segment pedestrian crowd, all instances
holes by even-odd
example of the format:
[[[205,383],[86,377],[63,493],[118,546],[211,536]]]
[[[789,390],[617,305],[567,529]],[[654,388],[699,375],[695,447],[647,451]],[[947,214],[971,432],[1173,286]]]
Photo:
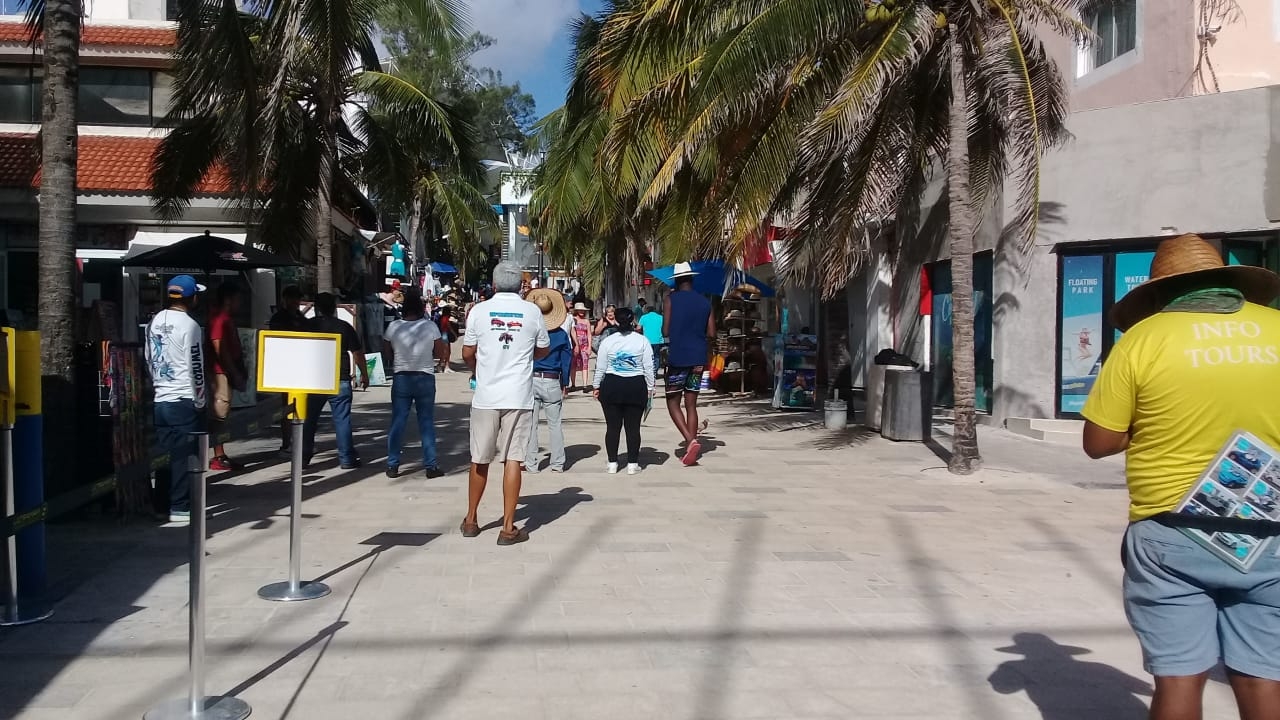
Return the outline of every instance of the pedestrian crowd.
[[[523,473],[540,470],[539,423],[546,417],[549,471],[560,474],[568,468],[563,431],[563,402],[576,389],[593,396],[600,404],[605,423],[606,473],[640,473],[641,424],[652,408],[660,357],[666,353],[666,407],[683,440],[683,464],[695,465],[700,455],[697,393],[714,327],[709,300],[692,291],[693,272],[686,263],[677,267],[676,290],[665,300],[661,314],[641,299],[634,308],[608,306],[593,325],[585,301],[550,288],[526,287],[520,267],[502,262],[493,269],[493,286],[474,295],[457,283],[432,306],[432,297],[394,281],[379,298],[394,317],[384,329],[381,358],[391,377],[391,417],[387,435],[386,475],[401,476],[404,437],[412,411],[421,441],[422,470],[429,479],[443,476],[436,453],[435,414],[436,374],[448,368],[453,339],[462,337],[462,360],[471,372],[469,507],[460,528],[467,538],[480,534],[478,511],[492,463],[502,466],[504,509],[499,545],[526,542],[528,533],[514,525]],[[231,281],[217,287],[207,335],[192,316],[206,287],[183,274],[168,282],[168,305],[148,324],[146,354],[156,390],[155,421],[159,446],[170,455],[170,522],[188,522],[193,433],[207,424],[214,433],[229,419],[233,391],[245,391],[250,383],[235,318],[240,309],[241,290]],[[352,417],[353,391],[370,387],[370,367],[360,335],[340,314],[336,296],[319,292],[306,313],[298,287],[284,288],[278,308],[267,323],[271,331],[326,333],[339,336],[342,356],[338,394],[307,396],[299,449],[287,421],[281,424],[281,453],[299,452],[305,468],[315,455],[319,417],[327,406],[332,420],[340,468],[350,471],[363,465],[354,440]],[[238,468],[219,443],[213,448],[210,470],[227,471]],[[456,324],[452,307],[464,307]]]

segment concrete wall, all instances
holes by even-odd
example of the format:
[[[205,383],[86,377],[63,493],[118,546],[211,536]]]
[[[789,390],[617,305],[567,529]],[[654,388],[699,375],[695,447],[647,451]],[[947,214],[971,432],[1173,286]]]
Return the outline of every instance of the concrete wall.
[[[1185,232],[1219,233],[1280,230],[1280,86],[1075,113],[1069,123],[1075,140],[1045,157],[1042,167],[1040,225],[1033,243],[1028,247],[1005,231],[1003,218],[1012,217],[1007,199],[988,209],[975,241],[975,250],[994,250],[993,289],[993,341],[994,377],[992,413],[994,417],[1054,417],[1058,275],[1055,248],[1063,244],[1149,239]],[[890,309],[895,347],[918,360],[924,359],[924,333],[918,309],[920,266],[946,257],[947,208],[941,181],[928,191],[919,217],[903,219],[892,253],[893,276]]]

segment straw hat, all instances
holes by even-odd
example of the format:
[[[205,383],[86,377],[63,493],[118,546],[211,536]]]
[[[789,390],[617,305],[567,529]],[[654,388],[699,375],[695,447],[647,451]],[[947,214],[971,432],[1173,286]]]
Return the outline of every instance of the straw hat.
[[[525,299],[538,306],[543,316],[545,325],[549,331],[560,328],[565,322],[568,312],[562,294],[551,288],[536,288],[529,291]]]
[[[673,269],[673,278],[690,277],[698,275],[699,273],[693,269],[690,263],[686,262],[676,263]]]
[[[585,303],[579,302],[574,304],[573,309],[574,312],[589,312],[589,310]]]
[[[1168,289],[1179,280],[1194,276],[1209,282],[1241,291],[1247,301],[1258,304],[1268,304],[1280,294],[1280,276],[1264,268],[1249,266],[1224,266],[1220,251],[1198,235],[1187,234],[1161,242],[1151,263],[1150,279],[1132,290],[1112,306],[1110,316],[1112,323],[1123,332],[1142,320],[1160,311],[1169,300]]]

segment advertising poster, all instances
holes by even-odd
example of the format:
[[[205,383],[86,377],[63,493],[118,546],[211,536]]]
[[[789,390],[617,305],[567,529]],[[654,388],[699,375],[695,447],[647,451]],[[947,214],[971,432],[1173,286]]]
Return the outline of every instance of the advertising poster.
[[[1115,258],[1114,301],[1119,301],[1135,288],[1148,280],[1151,262],[1154,257],[1154,252],[1133,252],[1129,253],[1116,253]],[[1115,332],[1116,339],[1120,338],[1121,332],[1118,328]]]
[[[1103,256],[1064,256],[1061,288],[1062,312],[1060,347],[1060,366],[1061,382],[1059,408],[1063,413],[1080,413],[1101,365],[1101,354],[1103,315]]]
[[[1239,432],[1234,435],[1184,498],[1176,510],[1179,514],[1252,520],[1279,521],[1280,517],[1280,464],[1277,452],[1249,433]],[[1274,538],[1259,538],[1251,535],[1228,532],[1207,532],[1197,529],[1179,528],[1183,532],[1199,542],[1235,569],[1245,573],[1273,542]]]
[[[789,334],[785,336],[781,392],[781,407],[793,409],[814,409],[816,401],[816,385],[818,340],[816,335]]]

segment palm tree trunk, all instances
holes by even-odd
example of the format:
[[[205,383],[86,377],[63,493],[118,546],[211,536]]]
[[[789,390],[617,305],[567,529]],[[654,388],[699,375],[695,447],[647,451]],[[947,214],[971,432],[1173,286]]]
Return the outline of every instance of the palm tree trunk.
[[[76,216],[78,54],[83,6],[81,0],[46,0],[43,14],[42,169],[39,197],[39,270],[43,287],[59,290],[39,293],[38,315],[41,345],[44,438],[44,464],[47,489],[55,493],[65,488],[75,476],[76,413],[74,383],[75,301],[76,274],[75,257]]]
[[[423,235],[423,204],[421,199],[416,193],[410,205],[410,212],[408,220],[407,235],[416,260],[420,265],[425,262],[427,256],[425,239]]]
[[[318,115],[321,119],[321,153],[315,213],[316,269],[317,292],[332,292],[336,289],[334,285],[333,272],[332,194],[337,154],[336,123],[333,117],[332,106],[317,108]]]
[[[976,389],[974,335],[973,272],[973,244],[976,224],[970,189],[968,139],[968,107],[964,59],[956,29],[953,24],[949,28],[951,53],[950,64],[951,96],[949,145],[947,158],[950,254],[951,258],[954,409],[955,420],[952,454],[948,465],[952,473],[968,474],[982,467],[977,443],[975,399]]]

